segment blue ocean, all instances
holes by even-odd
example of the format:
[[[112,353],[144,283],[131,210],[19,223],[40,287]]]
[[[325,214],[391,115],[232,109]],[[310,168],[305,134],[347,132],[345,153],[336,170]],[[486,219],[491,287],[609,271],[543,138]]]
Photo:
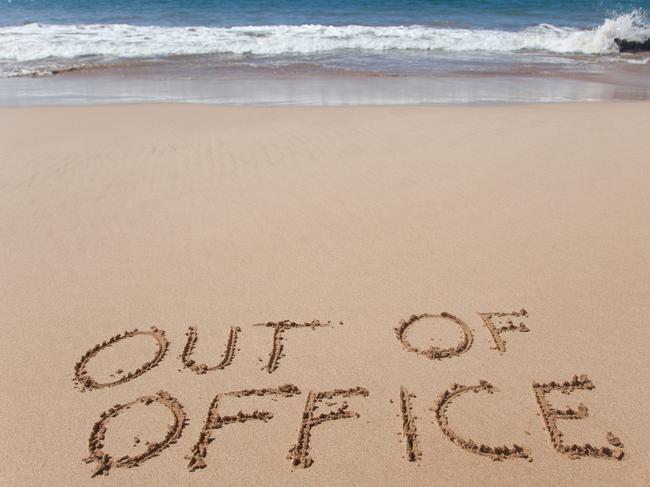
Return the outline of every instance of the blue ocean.
[[[621,14],[650,9],[650,0],[625,0],[617,1],[595,0],[367,0],[81,0],[3,0],[0,4],[0,26],[16,26],[31,23],[59,25],[81,25],[86,24],[103,25],[120,24],[150,26],[197,26],[216,27],[290,25],[303,25],[314,24],[340,26],[353,25],[376,26],[396,26],[419,25],[516,30],[543,24],[560,27],[593,28]]]
[[[479,74],[509,76],[550,75],[582,76],[649,65],[650,55],[621,55],[614,40],[618,38],[639,41],[650,38],[650,0],[401,0],[25,0],[0,0],[0,78],[34,78],[72,72],[130,73],[133,77],[155,74],[160,79],[249,79],[257,77],[465,77]]]

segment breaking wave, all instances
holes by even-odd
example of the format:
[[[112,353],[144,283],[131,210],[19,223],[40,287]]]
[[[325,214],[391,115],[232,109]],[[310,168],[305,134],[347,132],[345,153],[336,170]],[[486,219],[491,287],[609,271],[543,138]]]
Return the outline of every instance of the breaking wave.
[[[455,29],[420,25],[398,26],[369,26],[283,25],[219,27],[171,27],[116,24],[70,25],[30,24],[0,28],[0,76],[39,74],[31,66],[38,63],[38,70],[46,70],[49,61],[81,61],[90,58],[106,61],[117,59],[149,58],[183,55],[224,54],[245,54],[266,56],[281,55],[305,55],[343,50],[355,50],[378,52],[394,50],[468,52],[474,51],[493,52],[547,52],[557,54],[605,55],[616,53],[615,38],[641,40],[650,37],[650,25],[642,11],[633,11],[604,21],[601,25],[591,29],[580,29],[543,24],[517,31],[482,29]]]

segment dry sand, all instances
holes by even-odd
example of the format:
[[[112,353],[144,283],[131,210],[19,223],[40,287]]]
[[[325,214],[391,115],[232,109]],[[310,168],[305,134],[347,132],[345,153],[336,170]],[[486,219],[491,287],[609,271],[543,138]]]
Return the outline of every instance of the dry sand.
[[[121,106],[0,110],[0,261],[1,391],[0,479],[7,486],[223,485],[649,485],[650,331],[650,105],[644,103],[474,108],[232,108],[201,106]]]

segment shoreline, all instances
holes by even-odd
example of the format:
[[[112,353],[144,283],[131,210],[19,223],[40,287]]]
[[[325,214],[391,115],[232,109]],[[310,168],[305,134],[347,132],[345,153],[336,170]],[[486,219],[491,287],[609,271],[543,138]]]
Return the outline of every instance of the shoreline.
[[[12,78],[0,80],[0,106],[37,105],[80,105],[159,102],[193,103],[214,105],[283,106],[305,106],[478,105],[521,104],[633,100],[638,101],[650,99],[650,85],[648,79],[640,76],[538,76],[519,75],[515,76],[489,75],[421,77],[367,77],[224,79],[156,79],[82,75],[72,73],[46,78]]]
[[[631,106],[646,105],[650,104],[650,100],[637,100],[622,99],[618,100],[594,101],[577,101],[530,103],[458,104],[413,104],[331,105],[277,105],[217,104],[211,103],[167,101],[153,102],[126,102],[87,104],[28,105],[0,105],[0,112],[12,111],[71,110],[131,109],[142,110],[160,108],[194,108],[211,110],[240,111],[271,111],[275,110],[286,111],[334,111],[397,110],[432,111],[463,110],[470,111],[475,110],[488,112],[492,110],[508,110],[543,109],[556,107],[577,108],[584,107]]]

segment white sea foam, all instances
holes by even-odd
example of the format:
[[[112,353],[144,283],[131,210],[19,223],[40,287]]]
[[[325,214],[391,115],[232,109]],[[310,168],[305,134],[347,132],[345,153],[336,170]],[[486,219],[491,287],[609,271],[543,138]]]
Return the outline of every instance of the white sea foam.
[[[30,74],[29,63],[38,63],[41,70],[51,60],[82,60],[87,57],[104,60],[226,53],[262,55],[311,54],[341,50],[386,51],[390,50],[441,51],[459,52],[468,51],[502,52],[539,51],[560,54],[609,54],[618,51],[613,40],[618,37],[633,40],[641,40],[650,36],[650,27],[643,13],[635,11],[609,19],[594,29],[582,30],[545,24],[518,31],[444,28],[418,25],[406,26],[358,26],[291,25],[220,27],[169,27],[114,24],[102,25],[56,25],[32,24],[0,28],[0,75]]]
[[[630,64],[639,64],[643,65],[650,64],[650,58],[648,57],[644,57],[646,58],[633,58],[626,61]]]

